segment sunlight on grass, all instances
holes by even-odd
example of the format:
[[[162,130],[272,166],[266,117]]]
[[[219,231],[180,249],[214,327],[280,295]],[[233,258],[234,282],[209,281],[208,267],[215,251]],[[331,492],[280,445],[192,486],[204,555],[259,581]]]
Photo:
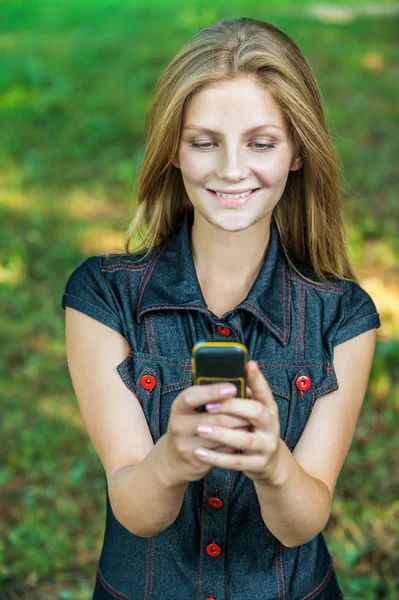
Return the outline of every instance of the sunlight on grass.
[[[366,277],[361,280],[364,288],[371,296],[376,304],[377,310],[380,314],[381,323],[381,327],[378,331],[378,339],[386,339],[399,338],[399,283],[385,284],[381,278],[372,276]]]
[[[118,253],[123,250],[123,246],[125,237],[124,233],[115,231],[114,229],[103,227],[96,225],[78,234],[79,244],[85,255],[94,255],[103,254],[113,248],[118,248],[113,252]]]
[[[87,219],[92,222],[95,219],[111,219],[114,221],[127,218],[128,213],[128,209],[125,204],[111,199],[106,199],[92,196],[84,189],[73,190],[61,198],[61,202],[66,208],[66,212],[72,221],[78,219]]]
[[[7,266],[0,265],[0,284],[6,284],[12,288],[18,288],[23,285],[23,283],[26,277],[26,270],[21,257],[17,256],[13,256],[8,262]]]
[[[66,397],[63,395],[59,395],[55,394],[50,396],[43,396],[38,399],[38,406],[47,417],[52,417],[61,418],[83,432],[85,432],[85,428],[76,401]]]
[[[6,516],[0,543],[0,596],[6,600],[89,600],[92,594],[96,564],[103,540],[105,511],[104,469],[86,433],[69,375],[65,353],[65,317],[60,303],[68,276],[87,256],[123,253],[127,230],[136,210],[135,177],[143,155],[144,122],[158,76],[178,49],[202,28],[223,17],[248,16],[273,23],[291,36],[305,53],[321,85],[336,144],[346,172],[350,198],[345,205],[350,257],[363,286],[374,300],[382,320],[367,394],[350,452],[341,471],[325,535],[346,600],[392,600],[397,597],[393,573],[399,520],[397,493],[397,416],[399,408],[399,243],[395,130],[398,90],[397,63],[397,2],[367,2],[352,0],[323,3],[287,0],[218,0],[166,1],[116,0],[50,2],[43,0],[0,2],[0,126],[2,134],[0,149],[0,331],[4,352],[0,366],[0,393],[3,405],[0,453],[4,456],[4,467],[0,469],[0,512]],[[131,241],[131,251],[141,242],[137,233]]]

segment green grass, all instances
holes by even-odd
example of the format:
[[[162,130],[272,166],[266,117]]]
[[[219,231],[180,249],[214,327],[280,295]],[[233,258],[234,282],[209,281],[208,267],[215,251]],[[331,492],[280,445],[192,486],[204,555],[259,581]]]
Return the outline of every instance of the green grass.
[[[399,215],[397,197],[397,152],[395,131],[399,78],[397,58],[398,18],[358,16],[346,22],[324,22],[310,15],[311,2],[278,1],[200,2],[84,1],[0,1],[0,304],[1,361],[0,366],[0,454],[4,458],[0,466],[0,597],[5,599],[54,600],[90,600],[105,522],[105,481],[102,466],[85,432],[73,392],[65,357],[64,320],[61,299],[68,275],[84,258],[123,245],[123,237],[135,207],[134,182],[142,154],[144,119],[158,75],[183,44],[198,31],[222,17],[247,16],[272,22],[291,36],[306,55],[320,83],[333,139],[344,165],[343,184],[350,199],[345,209],[350,237],[350,252],[357,268],[382,284],[396,282],[399,251]],[[396,539],[398,535],[397,414],[399,395],[399,330],[388,306],[381,328],[368,391],[351,449],[339,478],[325,535],[347,600],[395,599],[398,585]],[[354,0],[344,4],[357,9],[364,4]]]

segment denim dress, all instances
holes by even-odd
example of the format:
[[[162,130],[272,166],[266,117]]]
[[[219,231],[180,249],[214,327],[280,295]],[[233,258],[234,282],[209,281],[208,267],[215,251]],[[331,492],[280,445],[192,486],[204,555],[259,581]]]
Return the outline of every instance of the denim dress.
[[[140,402],[155,444],[167,431],[171,404],[182,390],[192,385],[191,349],[198,340],[237,341],[247,345],[250,360],[256,360],[272,391],[279,410],[281,437],[291,451],[296,447],[317,399],[338,390],[339,386],[333,363],[334,347],[380,324],[374,301],[363,289],[354,283],[335,278],[320,286],[305,281],[287,263],[273,218],[271,224],[270,241],[263,265],[245,300],[219,318],[208,308],[200,287],[193,260],[190,234],[194,215],[188,211],[183,222],[168,240],[157,247],[143,260],[144,253],[91,256],[75,269],[67,282],[61,304],[83,312],[107,325],[125,337],[130,347],[128,355],[116,368],[123,382]],[[170,526],[152,537],[136,536],[123,527],[114,516],[105,482],[106,519],[102,550],[99,558],[93,600],[256,600],[336,600],[344,598],[335,575],[334,564],[322,534],[297,547],[285,547],[264,524],[254,483],[241,472],[214,467],[202,480],[188,484],[179,516]],[[314,271],[302,268],[300,272],[317,281]]]

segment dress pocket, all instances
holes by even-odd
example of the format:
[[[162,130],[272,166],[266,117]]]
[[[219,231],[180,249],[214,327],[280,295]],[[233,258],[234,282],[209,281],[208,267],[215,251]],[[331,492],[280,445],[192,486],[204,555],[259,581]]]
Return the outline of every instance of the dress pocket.
[[[136,352],[130,349],[129,355],[117,366],[117,370],[125,384],[135,395],[140,402],[155,443],[167,430],[170,414],[171,405],[181,390],[192,385],[192,378],[191,357],[172,357],[159,354],[151,354]]]
[[[299,440],[309,418],[317,398],[339,389],[333,364],[320,361],[315,361],[311,363],[294,365],[286,364],[274,364],[261,360],[260,365],[263,374],[268,382],[279,410],[280,426],[280,436],[292,451]]]

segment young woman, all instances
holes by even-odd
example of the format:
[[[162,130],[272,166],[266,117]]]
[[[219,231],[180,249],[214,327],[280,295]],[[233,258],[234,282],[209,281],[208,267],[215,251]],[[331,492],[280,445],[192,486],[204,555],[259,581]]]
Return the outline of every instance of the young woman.
[[[90,257],[72,273],[65,291],[67,360],[86,429],[106,471],[107,520],[93,599],[200,600],[336,600],[343,598],[322,533],[328,520],[336,482],[351,443],[368,382],[380,319],[372,299],[359,285],[346,252],[337,159],[325,121],[321,95],[310,66],[294,42],[274,25],[246,18],[221,20],[195,35],[168,66],[158,82],[146,129],[145,150],[139,177],[139,209],[130,228],[124,253]],[[242,342],[249,350],[247,398],[236,398],[220,384],[192,386],[191,351],[198,339]],[[129,240],[144,219],[147,229],[141,245],[130,253]]]

